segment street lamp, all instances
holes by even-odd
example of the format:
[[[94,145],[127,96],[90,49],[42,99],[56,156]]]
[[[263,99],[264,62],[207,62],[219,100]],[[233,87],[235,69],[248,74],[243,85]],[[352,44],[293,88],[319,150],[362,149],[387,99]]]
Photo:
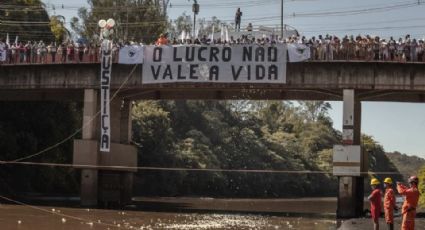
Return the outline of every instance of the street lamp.
[[[197,0],[193,0],[194,2],[194,4],[192,6],[192,11],[194,14],[194,18],[193,33],[194,38],[196,34],[196,16],[199,12],[200,8],[199,3],[198,5]]]

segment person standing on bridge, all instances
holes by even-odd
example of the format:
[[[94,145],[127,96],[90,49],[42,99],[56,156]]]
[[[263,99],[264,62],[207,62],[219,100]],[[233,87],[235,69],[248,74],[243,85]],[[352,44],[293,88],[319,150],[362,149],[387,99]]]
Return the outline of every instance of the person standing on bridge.
[[[370,207],[371,217],[373,221],[374,225],[374,230],[379,230],[379,219],[381,212],[381,198],[382,196],[380,188],[379,190],[379,185],[380,183],[378,179],[374,178],[371,181],[370,186],[371,184],[372,191],[371,195],[369,195],[368,199],[370,202]]]
[[[384,183],[385,192],[384,199],[384,203],[385,219],[387,224],[388,230],[393,230],[394,228],[394,210],[397,210],[395,197],[394,192],[392,188],[392,183],[393,183],[391,178],[385,178]]]
[[[418,189],[418,185],[419,181],[417,176],[411,176],[408,180],[408,182],[410,186],[409,188],[399,182],[397,182],[397,189],[400,194],[404,196],[405,199],[402,208],[402,214],[403,218],[402,223],[402,230],[414,230],[415,222],[416,210],[418,203],[420,193],[419,193]]]
[[[240,31],[241,19],[243,13],[241,12],[240,8],[238,8],[235,15],[235,31],[238,32]]]

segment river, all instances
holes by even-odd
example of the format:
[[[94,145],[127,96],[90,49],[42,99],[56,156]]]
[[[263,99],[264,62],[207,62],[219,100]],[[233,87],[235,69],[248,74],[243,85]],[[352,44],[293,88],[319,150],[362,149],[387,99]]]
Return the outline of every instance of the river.
[[[66,207],[42,205],[33,206],[27,205],[0,204],[0,229],[39,230],[53,229],[59,230],[106,229],[153,229],[216,230],[248,230],[305,229],[320,230],[337,229],[338,223],[334,217],[335,198],[274,199],[224,199],[202,198],[135,198],[135,205],[129,206],[124,210],[89,209],[74,207],[70,204]],[[350,222],[346,226],[367,226],[370,221],[366,218]]]

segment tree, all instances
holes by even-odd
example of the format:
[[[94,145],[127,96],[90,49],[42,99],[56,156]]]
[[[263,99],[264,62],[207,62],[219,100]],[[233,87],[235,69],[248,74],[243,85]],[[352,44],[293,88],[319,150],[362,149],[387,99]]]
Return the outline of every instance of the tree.
[[[11,44],[18,35],[18,41],[39,40],[43,40],[46,42],[54,41],[54,37],[49,25],[50,23],[49,17],[45,9],[45,5],[39,0],[3,0],[0,5],[0,37],[5,38],[8,32]]]
[[[424,166],[419,170],[418,174],[419,182],[419,188],[418,186],[419,191],[421,194],[419,201],[419,205],[422,207],[425,207],[425,174],[425,166]]]
[[[168,30],[172,37],[179,38],[183,31],[187,33],[192,34],[193,22],[191,15],[187,15],[185,12],[177,18],[174,23],[170,22]],[[211,20],[206,20],[205,18],[201,18],[197,20],[198,25],[196,27],[199,31],[199,38],[205,35],[208,36],[213,32],[213,27],[215,33],[221,32],[222,26],[228,26],[228,24],[219,20],[216,16],[212,16]]]
[[[114,0],[88,0],[89,8],[80,8],[78,13],[79,18],[75,17],[71,19],[71,28],[78,34],[90,40],[96,40],[99,33],[98,22],[99,20],[113,18],[116,22],[116,26],[114,27],[116,40],[122,40],[126,41],[130,40],[137,41],[152,42],[157,38],[159,34],[164,32],[168,23],[159,1],[126,0],[122,1]]]
[[[318,120],[321,117],[327,116],[327,112],[332,108],[330,104],[330,103],[322,101],[299,101],[300,104],[305,113],[307,119],[314,122]]]
[[[55,15],[50,17],[50,24],[51,30],[53,34],[55,37],[55,41],[59,43],[63,42],[63,41],[68,39],[71,37],[70,33],[66,27],[65,26],[65,20],[64,16],[59,15]]]

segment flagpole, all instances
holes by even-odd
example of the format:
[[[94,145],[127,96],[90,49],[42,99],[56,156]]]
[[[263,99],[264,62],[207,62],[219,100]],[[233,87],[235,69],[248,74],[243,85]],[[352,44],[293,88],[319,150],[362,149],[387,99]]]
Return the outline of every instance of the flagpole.
[[[281,0],[281,39],[283,39],[283,27],[284,29],[283,20],[284,5],[284,0]]]

